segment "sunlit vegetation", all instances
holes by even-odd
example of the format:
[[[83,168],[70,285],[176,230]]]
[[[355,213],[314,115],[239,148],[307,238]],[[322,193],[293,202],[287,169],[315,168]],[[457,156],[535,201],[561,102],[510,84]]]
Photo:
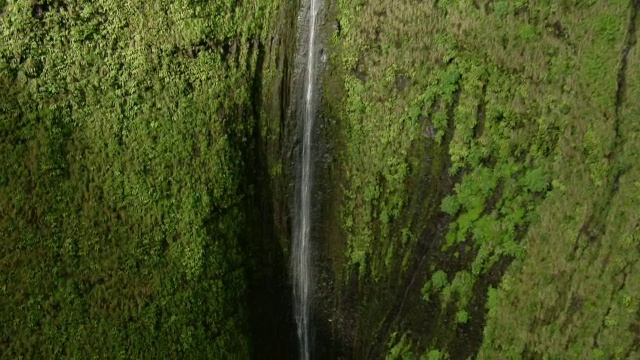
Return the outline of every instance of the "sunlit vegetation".
[[[408,296],[420,297],[433,308],[423,327],[397,317],[393,309],[381,316],[379,303],[360,312],[374,318],[391,317],[399,335],[387,339],[390,359],[429,353],[429,348],[449,349],[465,356],[478,353],[481,358],[637,358],[640,289],[638,283],[638,227],[636,194],[640,194],[635,158],[639,148],[637,119],[640,81],[636,31],[639,7],[638,1],[507,1],[457,0],[430,2],[392,1],[367,2],[339,0],[329,85],[343,91],[326,99],[335,108],[344,148],[340,165],[344,175],[343,229],[346,235],[345,275],[357,270],[363,284],[372,284],[408,270],[407,259],[425,257],[427,262],[416,276],[426,282]],[[430,239],[421,239],[420,220],[436,226],[435,217],[446,219],[446,230]],[[427,254],[415,254],[420,242],[437,245]],[[476,338],[460,351],[461,336],[471,332]],[[368,285],[369,293],[384,292],[384,286]]]
[[[239,243],[246,217],[242,206],[248,190],[244,161],[255,119],[251,99],[261,44],[267,42],[267,33],[277,9],[277,1],[103,1],[11,0],[0,2],[0,236],[0,341],[4,358],[247,358],[251,350],[246,302],[246,254]]]
[[[640,171],[640,55],[638,36],[639,0],[437,0],[326,1],[323,41],[329,58],[323,68],[318,132],[331,141],[316,147],[331,159],[319,173],[334,182],[319,191],[317,233],[314,256],[329,248],[327,264],[317,264],[317,302],[330,315],[318,311],[316,328],[338,338],[347,358],[427,359],[623,359],[640,357]],[[270,354],[256,354],[256,332],[277,332],[253,318],[256,313],[288,327],[286,305],[277,304],[273,279],[286,283],[286,255],[290,238],[290,197],[295,141],[295,86],[294,57],[296,5],[267,0],[95,0],[0,0],[0,347],[5,358],[268,358]],[[269,303],[249,293],[253,286],[273,296]],[[283,313],[268,313],[279,305]]]
[[[393,266],[384,258],[400,257],[413,247],[416,233],[420,232],[420,226],[415,223],[414,216],[422,218],[428,214],[408,214],[407,209],[421,205],[415,194],[417,187],[407,188],[409,178],[424,175],[426,182],[437,182],[440,160],[434,153],[441,151],[436,145],[442,141],[448,120],[447,107],[453,103],[459,77],[458,69],[440,65],[440,59],[451,57],[455,51],[449,39],[424,37],[423,33],[439,28],[438,24],[424,23],[413,9],[416,5],[402,2],[391,8],[384,2],[363,5],[358,2],[345,0],[339,1],[338,28],[333,41],[335,73],[343,78],[342,92],[336,91],[336,101],[329,96],[328,102],[337,101],[345,95],[345,103],[335,105],[344,136],[344,151],[341,155],[346,177],[344,191],[343,221],[348,243],[347,254],[350,266],[357,267],[360,275],[370,274],[375,278],[384,277]],[[431,174],[423,174],[424,147],[416,144],[431,144],[429,156],[434,158]],[[433,8],[432,4],[421,4],[417,7],[426,13]],[[428,48],[431,54],[424,57],[415,57],[410,54],[425,53]],[[427,123],[430,118],[435,118],[433,127]]]

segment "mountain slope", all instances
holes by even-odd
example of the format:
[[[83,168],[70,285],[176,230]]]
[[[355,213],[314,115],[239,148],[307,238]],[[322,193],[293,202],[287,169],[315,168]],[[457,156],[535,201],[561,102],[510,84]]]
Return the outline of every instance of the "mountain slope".
[[[637,1],[546,2],[516,1],[365,2],[342,0],[335,2],[327,31],[332,57],[327,71],[325,104],[331,137],[340,140],[336,164],[326,172],[339,185],[328,206],[342,214],[334,223],[340,230],[327,240],[327,254],[333,261],[332,275],[338,290],[328,311],[340,313],[338,325],[326,325],[350,339],[345,351],[354,357],[440,357],[465,358],[479,353],[480,358],[534,358],[544,356],[595,357],[633,357],[637,348],[638,321],[637,254],[635,162],[637,102]]]

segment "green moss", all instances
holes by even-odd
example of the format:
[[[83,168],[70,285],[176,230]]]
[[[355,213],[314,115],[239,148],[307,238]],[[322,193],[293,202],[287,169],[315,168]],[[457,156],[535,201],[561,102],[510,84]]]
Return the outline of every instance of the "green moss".
[[[247,358],[250,354],[245,271],[246,255],[239,241],[245,222],[243,199],[247,194],[243,155],[255,119],[251,115],[251,89],[258,53],[250,39],[267,40],[264,30],[269,28],[278,3],[266,2],[236,6],[235,1],[196,4],[191,1],[111,1],[41,2],[11,1],[0,17],[0,130],[3,135],[0,183],[0,233],[4,243],[0,258],[0,284],[6,295],[0,298],[0,340],[6,345],[2,351],[6,357],[143,358]],[[239,55],[236,64],[226,50]]]

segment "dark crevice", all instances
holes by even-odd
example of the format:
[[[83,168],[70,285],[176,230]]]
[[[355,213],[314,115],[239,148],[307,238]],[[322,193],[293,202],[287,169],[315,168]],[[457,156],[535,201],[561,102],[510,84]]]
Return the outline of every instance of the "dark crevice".
[[[40,21],[42,21],[48,12],[57,10],[62,11],[67,9],[67,5],[64,1],[56,0],[50,0],[46,1],[41,0],[37,1],[33,1],[31,8],[31,13],[34,18]],[[4,14],[4,8],[6,5],[6,1],[0,0],[0,15]]]
[[[623,274],[623,279],[620,285],[610,295],[609,303],[611,304],[613,302],[616,293],[620,292],[624,288],[629,272],[626,270],[631,266],[628,264],[622,269],[621,273]],[[596,348],[598,347],[598,339],[604,327],[608,326],[605,324],[606,318],[610,313],[612,309],[611,305],[607,309],[605,317],[599,327],[597,331],[594,333],[592,341],[593,341],[593,347]],[[569,344],[566,344],[567,348]]]
[[[251,87],[252,102],[250,108],[254,123],[251,135],[253,141],[251,154],[245,158],[247,180],[252,196],[248,199],[247,210],[249,223],[245,245],[250,256],[249,273],[249,298],[250,320],[254,354],[254,358],[269,358],[286,359],[293,358],[296,348],[291,299],[290,300],[291,289],[287,279],[287,261],[278,241],[278,230],[274,222],[275,211],[273,182],[270,178],[268,168],[268,146],[260,133],[262,101],[262,75],[266,53],[264,44],[255,40],[251,49],[255,54],[255,66],[251,68],[251,55],[247,59],[246,69],[253,72]]]
[[[635,44],[637,40],[637,28],[638,14],[640,11],[640,0],[632,0],[631,7],[631,11],[628,29],[625,40],[625,44],[622,51],[618,76],[617,88],[615,105],[616,107],[616,125],[615,127],[616,133],[618,136],[621,115],[620,112],[626,93],[626,78],[628,66],[628,55]]]
[[[635,315],[635,321],[630,324],[629,327],[629,331],[633,333],[634,334],[634,338],[633,343],[636,344],[640,344],[640,312],[636,312]]]
[[[478,352],[482,343],[487,311],[485,305],[487,302],[488,291],[490,287],[496,288],[499,284],[507,270],[515,259],[513,256],[504,255],[499,258],[496,263],[491,266],[486,273],[481,274],[474,283],[472,291],[473,295],[467,307],[469,314],[469,321],[465,324],[458,324],[456,331],[456,336],[450,339],[450,342],[446,346],[450,351],[451,357],[455,359],[465,359],[471,357]],[[454,275],[460,271],[468,270],[470,264],[477,256],[476,251],[471,251],[468,255],[470,260],[457,264],[458,269],[452,274]],[[523,239],[528,230],[528,225],[523,225],[516,228],[515,239]],[[454,256],[450,255],[446,258],[450,259]]]
[[[580,228],[574,242],[573,250],[570,252],[568,260],[573,261],[579,259],[578,251],[582,248],[580,246],[582,238],[587,238],[593,244],[604,231],[604,224],[600,222],[595,221],[596,218],[592,212],[589,216],[587,216]],[[609,208],[606,206],[602,207],[602,211]]]
[[[626,96],[627,86],[628,55],[637,42],[637,29],[638,15],[640,11],[640,0],[632,0],[630,14],[628,29],[625,39],[625,43],[622,50],[617,83],[617,88],[615,100],[615,138],[614,149],[612,153],[613,160],[622,146],[622,138],[620,132],[620,128],[622,120],[621,110]],[[616,168],[614,178],[612,185],[611,198],[617,193],[619,186],[619,182],[622,171]]]
[[[290,245],[291,228],[290,215],[292,211],[288,187],[293,178],[288,169],[288,153],[291,143],[286,137],[294,123],[290,115],[293,62],[291,58],[294,54],[297,5],[293,4],[281,8],[276,37],[269,43],[263,43],[257,39],[247,40],[232,39],[226,56],[229,66],[239,68],[244,67],[254,75],[250,84],[252,104],[250,108],[254,121],[251,136],[252,144],[246,164],[246,171],[249,185],[253,190],[247,205],[250,225],[248,229],[250,263],[249,278],[249,302],[253,355],[254,359],[295,359],[298,353],[289,264],[287,249]],[[262,79],[265,66],[273,66],[274,61],[278,71],[272,81]],[[283,168],[280,176],[272,176],[271,169],[278,164]],[[247,54],[240,58],[242,46],[247,46]]]
[[[485,116],[487,101],[486,97],[488,82],[484,82],[482,87],[481,94],[482,94],[479,102],[477,106],[477,123],[474,129],[474,136],[476,139],[481,137],[484,131],[485,121]]]
[[[34,3],[32,7],[32,16],[38,20],[42,20],[44,17],[46,13],[50,11],[50,7],[49,4],[43,3]]]
[[[446,347],[450,349],[450,355],[454,358],[466,359],[471,357],[477,353],[482,343],[483,333],[485,326],[487,311],[486,306],[489,287],[496,288],[507,270],[513,261],[514,257],[502,256],[491,268],[485,275],[480,276],[473,286],[473,296],[467,307],[469,314],[469,321],[465,324],[460,325],[451,343]],[[520,234],[520,239],[525,234],[527,229],[523,228]]]
[[[455,121],[454,123],[455,115],[455,111],[457,108],[460,101],[461,93],[461,89],[459,85],[459,75],[456,85],[457,88],[453,94],[453,101],[447,112],[448,123],[448,127],[445,138],[446,146],[448,153],[449,144],[453,136],[455,129]]]
[[[383,317],[384,319],[373,339],[373,346],[366,347],[367,353],[366,359],[375,359],[383,357],[387,341],[401,319],[406,319],[406,327],[414,329],[413,334],[421,338],[433,340],[437,336],[434,332],[435,326],[425,329],[418,319],[437,319],[441,313],[439,301],[425,302],[420,295],[424,283],[429,279],[430,272],[427,266],[431,264],[437,264],[440,269],[450,269],[449,257],[442,254],[440,249],[444,241],[447,225],[450,221],[449,216],[436,210],[431,220],[421,219],[432,225],[421,230],[416,247],[412,252],[414,254],[407,272],[408,276],[400,276],[401,281],[396,280],[388,286],[392,305],[389,312]],[[452,138],[455,127],[453,119],[460,100],[461,91],[459,87],[453,94],[453,100],[451,105],[447,110],[449,120],[447,130],[443,139],[440,151],[444,154],[448,154],[449,144]],[[439,179],[442,185],[438,193],[430,201],[438,206],[446,194],[451,193],[455,180],[450,177],[447,170],[451,166],[449,157],[446,156]],[[473,354],[479,348],[480,342],[465,343],[463,351]],[[418,201],[417,206],[425,201]],[[410,314],[420,314],[415,317]],[[425,183],[421,187],[429,184]]]
[[[280,93],[278,106],[279,106],[279,123],[281,131],[279,132],[278,144],[284,144],[285,135],[285,131],[282,130],[286,128],[287,118],[287,112],[289,105],[291,101],[289,85],[291,82],[291,74],[289,70],[290,66],[289,61],[289,57],[283,54],[281,62],[282,74],[282,78],[280,83],[279,92]]]

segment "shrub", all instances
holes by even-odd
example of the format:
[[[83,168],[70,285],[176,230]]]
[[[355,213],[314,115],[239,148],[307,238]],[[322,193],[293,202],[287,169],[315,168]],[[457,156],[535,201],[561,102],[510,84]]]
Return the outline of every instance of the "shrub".
[[[456,322],[459,324],[465,324],[467,323],[469,319],[469,315],[467,311],[465,310],[459,310],[456,314]]]
[[[436,290],[440,290],[446,286],[448,285],[448,278],[447,274],[443,271],[441,270],[437,270],[432,276],[431,281],[432,287]]]
[[[457,199],[456,195],[451,195],[444,198],[441,205],[441,210],[451,216],[453,216],[457,214],[460,208],[460,204]]]
[[[529,43],[536,39],[537,35],[537,31],[535,27],[533,25],[529,24],[524,24],[520,29],[520,37],[525,43]]]

